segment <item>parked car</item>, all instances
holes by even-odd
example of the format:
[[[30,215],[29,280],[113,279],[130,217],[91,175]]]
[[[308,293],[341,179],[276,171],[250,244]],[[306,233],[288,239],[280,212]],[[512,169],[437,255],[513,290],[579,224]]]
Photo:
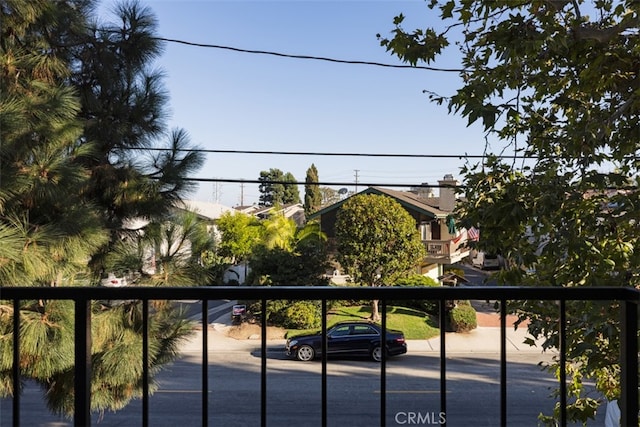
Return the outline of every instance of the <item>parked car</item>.
[[[500,269],[503,265],[503,258],[499,255],[493,254],[489,254],[482,252],[476,252],[472,258],[472,264],[484,270],[487,269]]]
[[[363,322],[340,322],[327,330],[327,340],[328,356],[362,356],[369,357],[375,361],[380,361],[382,357],[381,341],[382,329],[378,324]],[[285,347],[286,354],[301,361],[310,361],[322,355],[322,336],[320,332],[315,334],[293,337],[287,340]],[[407,353],[407,347],[404,334],[400,331],[386,329],[386,355],[391,356]]]

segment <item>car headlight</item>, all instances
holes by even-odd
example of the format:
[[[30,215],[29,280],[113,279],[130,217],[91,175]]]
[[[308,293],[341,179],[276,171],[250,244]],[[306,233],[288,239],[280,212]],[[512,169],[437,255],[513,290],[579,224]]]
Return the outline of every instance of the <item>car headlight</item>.
[[[288,345],[290,348],[296,346],[298,342],[297,340],[291,340]]]

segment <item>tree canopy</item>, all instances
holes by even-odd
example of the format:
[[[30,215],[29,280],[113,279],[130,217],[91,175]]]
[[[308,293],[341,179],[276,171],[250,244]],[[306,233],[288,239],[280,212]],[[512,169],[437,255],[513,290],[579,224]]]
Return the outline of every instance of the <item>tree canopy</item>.
[[[340,264],[355,283],[365,286],[385,286],[395,283],[398,279],[411,273],[425,256],[425,251],[414,218],[397,202],[389,197],[381,195],[366,194],[352,196],[338,209],[336,225],[337,257]],[[375,321],[378,317],[377,300],[372,303],[372,316]]]
[[[264,230],[260,222],[256,217],[237,212],[234,213],[226,212],[217,220],[217,227],[221,234],[221,239],[218,246],[219,254],[225,257],[229,257],[233,263],[246,262],[253,252],[255,248],[262,240]]]
[[[285,205],[295,203],[300,203],[300,197],[295,177],[289,172],[285,173],[277,168],[273,168],[268,171],[261,171],[259,178],[260,183],[259,188],[260,195],[259,202],[259,206],[266,206]]]
[[[304,204],[305,214],[308,216],[319,209],[322,203],[322,196],[318,182],[319,180],[318,171],[314,163],[312,164],[307,171],[305,182],[305,191]]]
[[[486,132],[485,161],[463,167],[465,201],[459,205],[459,216],[482,231],[478,249],[505,255],[510,266],[499,275],[503,282],[514,285],[585,286],[640,286],[639,214],[638,157],[640,146],[640,3],[632,0],[570,1],[453,0],[441,2],[433,1],[428,6],[438,12],[442,26],[405,31],[403,14],[395,17],[391,38],[380,37],[381,46],[411,65],[423,63],[437,69],[440,59],[458,54],[460,85],[453,94],[440,93],[427,89],[431,100],[468,119],[469,124],[480,121]],[[568,412],[573,420],[587,420],[602,401],[584,394],[583,379],[594,378],[599,391],[610,400],[619,395],[617,305],[613,303],[572,303],[567,313],[571,326],[567,346],[574,388]],[[520,310],[522,318],[530,319],[529,333],[544,340],[544,348],[558,347],[558,332],[555,308],[530,302],[509,305]],[[553,413],[541,418],[552,424],[558,409],[557,404]]]
[[[261,222],[264,229],[264,237],[261,244],[257,246],[251,258],[252,276],[254,284],[285,286],[316,286],[328,284],[328,279],[324,276],[329,266],[327,257],[326,236],[320,229],[319,223],[308,223],[302,227],[297,227],[295,221],[280,214],[275,214]]]
[[[118,25],[96,22],[91,14],[97,4],[90,0],[47,1],[2,0],[0,6],[2,24],[0,42],[0,142],[0,286],[94,286],[109,267],[130,265],[123,242],[135,242],[141,231],[127,228],[136,217],[163,223],[175,204],[192,189],[186,177],[203,163],[201,154],[183,149],[190,147],[185,130],[166,131],[166,96],[160,75],[149,66],[162,50],[155,33],[157,23],[149,10],[134,2],[123,3],[116,11]],[[92,355],[92,411],[118,410],[141,394],[141,303],[131,301],[115,306],[96,301],[93,306]],[[22,378],[35,380],[42,388],[50,410],[70,416],[73,405],[73,306],[68,301],[20,301]],[[170,307],[155,306],[150,324],[150,367],[153,373],[176,356],[177,344],[193,327]],[[20,392],[11,388],[13,305],[0,305],[0,395],[5,396]],[[149,152],[144,149],[164,147],[165,151]]]

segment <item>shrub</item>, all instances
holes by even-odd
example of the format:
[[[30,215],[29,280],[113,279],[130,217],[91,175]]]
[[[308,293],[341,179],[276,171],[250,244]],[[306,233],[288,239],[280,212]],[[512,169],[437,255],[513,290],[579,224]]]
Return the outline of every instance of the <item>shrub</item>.
[[[460,301],[456,306],[449,311],[449,321],[450,329],[455,332],[467,332],[477,328],[476,310],[466,301]]]
[[[315,301],[272,300],[267,302],[267,322],[272,325],[294,329],[310,329],[319,327],[321,324],[321,316],[319,303]],[[254,313],[259,313],[259,302],[250,306]]]
[[[436,314],[438,311],[438,300],[418,300],[396,301],[395,300],[388,303],[390,305],[399,305],[426,312],[432,314]],[[429,277],[417,274],[415,274],[406,278],[400,279],[395,283],[395,286],[414,287],[439,287],[440,285],[437,281]]]
[[[287,307],[285,311],[285,321],[282,326],[286,328],[297,329],[313,329],[321,326],[321,317],[320,308],[317,302],[309,301],[297,301]]]

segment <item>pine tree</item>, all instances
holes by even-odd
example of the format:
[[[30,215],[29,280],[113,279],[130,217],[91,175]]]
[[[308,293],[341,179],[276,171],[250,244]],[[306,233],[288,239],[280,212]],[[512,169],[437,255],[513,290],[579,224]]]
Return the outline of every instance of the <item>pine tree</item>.
[[[183,150],[189,146],[185,131],[173,131],[166,151],[145,158],[132,149],[150,147],[164,134],[163,115],[164,98],[159,75],[147,72],[145,64],[161,51],[153,36],[155,23],[148,11],[131,2],[120,9],[122,26],[114,34],[114,26],[97,27],[88,23],[92,1],[3,0],[1,5],[0,70],[0,141],[0,285],[5,286],[42,286],[89,285],[127,232],[123,221],[133,217],[162,218],[190,187],[183,178],[202,163],[201,156]],[[42,387],[50,410],[69,415],[73,404],[73,306],[69,301],[21,301],[21,376],[37,381]],[[92,411],[117,410],[141,394],[141,304],[136,302],[113,306],[96,302],[93,306]],[[178,343],[192,328],[170,306],[154,303],[150,324],[151,372],[156,372],[163,364],[175,358]],[[0,302],[0,396],[12,395],[12,305]],[[86,263],[92,258],[93,273]]]
[[[322,199],[322,195],[318,184],[319,178],[317,169],[313,163],[307,171],[305,182],[305,193],[304,204],[305,214],[308,216],[317,210],[321,205]]]
[[[272,168],[268,171],[261,171],[259,179],[260,183],[259,188],[260,193],[259,206],[270,206],[300,203],[300,198],[295,177],[290,172],[284,173],[278,168]]]
[[[259,188],[260,195],[259,200],[259,206],[273,206],[282,202],[284,194],[284,186],[282,183],[284,180],[284,175],[282,171],[276,168],[272,168],[268,171],[261,171],[259,178],[260,183]]]
[[[85,165],[92,170],[90,195],[105,214],[105,223],[111,234],[110,244],[103,247],[102,251],[94,255],[91,264],[95,274],[104,273],[103,258],[127,231],[122,221],[140,216],[152,219],[160,219],[169,214],[171,207],[193,188],[193,184],[183,178],[203,165],[203,155],[193,151],[183,151],[191,146],[186,131],[178,129],[168,134],[165,126],[167,97],[162,84],[162,73],[149,65],[161,54],[162,46],[154,34],[157,23],[150,10],[133,1],[117,7],[118,24],[96,25],[96,29],[75,52],[77,64],[72,80],[80,93],[83,103],[80,115],[85,127],[85,140],[94,142],[98,153]],[[166,150],[153,155],[147,148],[157,148],[162,137],[167,139]]]
[[[95,211],[88,205],[83,203],[82,192],[87,187],[89,171],[78,162],[93,155],[94,147],[88,143],[81,146],[76,143],[82,132],[81,124],[77,119],[80,103],[75,91],[63,84],[69,75],[66,59],[43,28],[47,27],[72,29],[82,24],[83,17],[74,8],[43,1],[26,4],[20,1],[8,1],[3,7],[0,60],[3,64],[0,84],[3,89],[0,95],[0,137],[2,141],[0,179],[0,234],[3,238],[1,258],[11,262],[0,262],[0,280],[2,284],[61,285],[61,278],[73,273],[92,251],[107,240]],[[57,34],[61,39],[72,39],[72,34]],[[68,191],[69,187],[80,191]],[[43,51],[52,52],[44,56]]]
[[[286,205],[291,204],[295,204],[300,203],[300,197],[298,187],[296,184],[296,178],[292,173],[288,172],[284,176],[284,191],[283,198],[281,204]]]

